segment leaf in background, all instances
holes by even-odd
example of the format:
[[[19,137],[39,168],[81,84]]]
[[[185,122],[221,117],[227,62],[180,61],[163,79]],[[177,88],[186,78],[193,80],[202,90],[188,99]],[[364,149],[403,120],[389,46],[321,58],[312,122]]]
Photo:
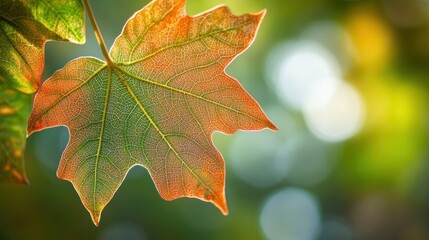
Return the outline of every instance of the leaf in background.
[[[30,114],[32,96],[12,89],[4,89],[0,86],[0,135],[0,181],[5,182],[10,182],[24,184],[26,183],[26,178],[24,168],[23,159],[26,133],[25,128],[29,114]]]
[[[0,83],[3,87],[13,88],[28,94],[34,93],[37,89],[39,84],[44,65],[44,45],[47,40],[66,40],[77,43],[84,43],[84,22],[83,7],[80,1],[76,0],[68,1],[50,0],[28,1],[1,0],[0,5]]]
[[[211,135],[215,131],[231,134],[239,130],[276,129],[253,98],[246,92],[236,80],[226,75],[224,69],[233,59],[250,45],[254,38],[264,13],[235,16],[226,8],[222,6],[195,17],[185,15],[185,0],[156,0],[135,14],[126,24],[122,33],[116,40],[110,52],[114,64],[109,65],[95,58],[80,58],[72,61],[45,82],[35,99],[35,106],[29,120],[28,134],[50,127],[62,125],[67,126],[71,135],[69,143],[62,157],[57,174],[59,178],[71,181],[97,226],[103,208],[109,202],[131,168],[136,165],[144,166],[149,172],[161,196],[168,201],[182,197],[191,197],[214,203],[225,215],[227,210],[224,192],[225,171],[223,158],[213,145]]]
[[[44,66],[44,45],[47,40],[65,40],[77,43],[85,43],[83,5],[79,0],[62,1],[58,0],[21,1],[12,0],[0,0],[0,104],[5,110],[4,114],[0,113],[1,138],[0,161],[0,180],[9,181],[16,181],[15,177],[20,176],[19,183],[25,177],[21,163],[22,154],[14,155],[13,153],[22,153],[24,150],[25,134],[28,111],[31,107],[32,99],[30,95],[26,96],[23,94],[31,94],[37,91]],[[14,95],[18,99],[10,99]],[[8,109],[12,109],[11,113]]]

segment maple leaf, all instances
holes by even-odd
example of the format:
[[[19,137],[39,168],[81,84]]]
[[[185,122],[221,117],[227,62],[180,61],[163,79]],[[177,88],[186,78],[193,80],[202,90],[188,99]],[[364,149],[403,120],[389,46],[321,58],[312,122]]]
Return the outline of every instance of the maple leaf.
[[[133,16],[126,24],[121,34],[112,45],[107,63],[95,58],[81,58],[73,60],[44,83],[35,100],[35,106],[30,116],[28,134],[51,127],[63,125],[69,127],[70,141],[62,157],[57,174],[60,179],[70,180],[97,226],[102,210],[111,199],[121,184],[130,168],[137,165],[146,167],[163,199],[170,200],[182,197],[198,198],[215,204],[224,214],[228,212],[224,193],[225,177],[224,160],[212,143],[211,136],[214,131],[230,134],[240,130],[276,129],[255,101],[236,80],[225,74],[225,67],[251,44],[265,12],[234,16],[227,7],[221,6],[192,18],[185,13],[185,0],[155,0]]]
[[[4,181],[20,183],[26,183],[22,157],[24,149],[27,118],[30,112],[32,100],[31,94],[38,89],[44,65],[44,45],[47,40],[65,40],[77,43],[85,43],[84,28],[83,6],[79,0],[66,1],[56,0],[41,0],[37,1],[25,0],[1,0],[0,5],[0,142],[0,181]]]

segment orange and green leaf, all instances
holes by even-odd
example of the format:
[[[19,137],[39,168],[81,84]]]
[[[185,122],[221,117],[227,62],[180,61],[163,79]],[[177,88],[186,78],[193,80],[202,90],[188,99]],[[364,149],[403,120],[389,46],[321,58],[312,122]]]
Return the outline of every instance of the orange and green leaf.
[[[224,193],[225,183],[225,171],[224,160],[213,144],[211,137],[214,131],[230,134],[240,130],[276,129],[257,103],[242,87],[237,81],[225,73],[226,66],[252,43],[265,12],[235,16],[226,7],[222,6],[194,17],[186,16],[184,0],[155,0],[132,17],[127,23],[111,49],[108,64],[95,58],[80,58],[72,61],[46,81],[35,99],[35,106],[30,116],[28,134],[55,126],[67,126],[70,133],[70,141],[62,157],[57,174],[59,178],[68,180],[72,183],[97,226],[102,210],[111,199],[132,167],[137,165],[145,167],[150,174],[161,196],[168,201],[186,196],[214,203],[224,214],[228,212]]]
[[[47,40],[65,40],[77,43],[84,43],[84,19],[82,3],[78,0],[63,1],[59,0],[41,0],[37,1],[27,0],[1,0],[0,5],[0,108],[8,109],[12,106],[13,110],[4,114],[0,113],[0,139],[0,181],[24,182],[25,177],[22,160],[25,142],[26,121],[32,102],[32,94],[38,89],[44,65],[44,45]],[[10,97],[16,95],[16,100]]]

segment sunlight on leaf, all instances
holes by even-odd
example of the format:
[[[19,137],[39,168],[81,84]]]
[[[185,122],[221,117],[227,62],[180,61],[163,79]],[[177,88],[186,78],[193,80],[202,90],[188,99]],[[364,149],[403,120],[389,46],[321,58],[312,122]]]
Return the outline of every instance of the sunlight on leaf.
[[[23,159],[25,143],[26,127],[27,119],[30,113],[32,97],[31,96],[12,89],[4,89],[0,87],[0,168],[0,181],[5,182],[10,182],[24,184],[27,182],[24,169]]]
[[[224,214],[228,213],[225,197],[225,168],[223,158],[212,143],[211,136],[214,131],[231,134],[239,130],[276,129],[257,103],[241,86],[236,80],[225,74],[225,67],[251,44],[265,12],[235,16],[226,7],[222,6],[194,17],[185,15],[185,0],[156,0],[135,14],[126,24],[121,35],[117,38],[110,52],[113,63],[109,64],[94,58],[80,58],[72,61],[46,81],[36,96],[34,109],[30,117],[28,134],[50,127],[63,125],[69,127],[70,141],[62,157],[57,174],[60,178],[71,181],[97,226],[103,209],[111,199],[132,167],[136,165],[144,166],[149,172],[161,196],[168,201],[182,197],[191,197],[214,203]]]
[[[4,167],[0,168],[1,181],[12,181],[25,182],[25,177],[22,160],[25,142],[26,118],[32,102],[31,94],[37,91],[40,81],[44,66],[44,45],[47,40],[65,40],[77,43],[85,43],[83,9],[82,4],[79,0],[65,1],[54,0],[28,1],[1,0],[0,5],[0,105],[5,108],[0,113],[1,138],[0,163]],[[12,106],[13,114],[8,114],[8,109]],[[12,94],[16,99],[11,98]]]
[[[0,66],[0,84],[6,87],[14,88],[25,93],[31,94],[37,90],[43,70],[44,64],[44,45],[47,40],[66,40],[78,43],[84,43],[84,22],[82,5],[79,0],[69,1],[56,1],[52,0],[36,1],[16,1],[8,0],[0,2],[0,60],[2,64]],[[56,2],[68,2],[61,4]]]

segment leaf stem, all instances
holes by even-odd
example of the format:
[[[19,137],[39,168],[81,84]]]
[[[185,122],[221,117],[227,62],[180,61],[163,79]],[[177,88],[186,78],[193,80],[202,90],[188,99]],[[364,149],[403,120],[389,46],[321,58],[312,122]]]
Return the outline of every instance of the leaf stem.
[[[89,4],[88,0],[83,0],[83,2],[84,4],[92,26],[99,45],[101,49],[103,55],[106,61],[108,66],[112,67],[115,65],[113,61],[112,61],[110,57],[100,30],[98,26],[94,16],[91,8]]]

